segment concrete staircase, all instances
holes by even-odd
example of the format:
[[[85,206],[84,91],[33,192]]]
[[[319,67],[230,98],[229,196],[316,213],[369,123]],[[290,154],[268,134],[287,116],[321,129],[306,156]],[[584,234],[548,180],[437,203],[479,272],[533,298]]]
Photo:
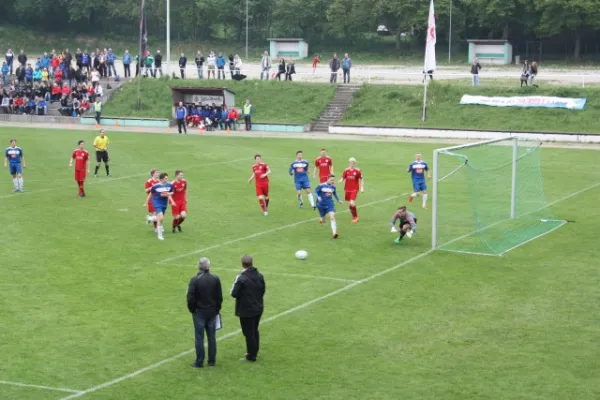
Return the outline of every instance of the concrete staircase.
[[[358,91],[361,87],[361,85],[353,84],[339,84],[336,89],[335,96],[317,120],[313,121],[311,125],[311,131],[317,131],[328,132],[328,127],[339,121],[347,109],[354,99],[354,93]]]
[[[111,78],[101,78],[100,83],[103,89],[102,103],[104,104],[111,98],[113,93],[123,85],[130,82],[132,80],[129,78],[121,78],[120,82],[116,82]],[[48,116],[60,116],[60,102],[53,102],[48,105]],[[93,115],[93,102],[92,102],[90,110],[85,115]],[[109,84],[112,88],[108,89]]]

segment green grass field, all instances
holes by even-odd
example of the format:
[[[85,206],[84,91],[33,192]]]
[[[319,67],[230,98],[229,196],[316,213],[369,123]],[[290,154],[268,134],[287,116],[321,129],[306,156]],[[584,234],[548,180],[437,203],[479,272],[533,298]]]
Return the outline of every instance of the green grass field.
[[[346,125],[367,126],[391,126],[462,129],[477,129],[510,131],[598,133],[598,120],[600,116],[600,88],[554,87],[527,88],[485,87],[474,88],[469,85],[458,85],[454,83],[443,83],[435,82],[428,87],[428,120],[424,124],[421,120],[423,100],[423,86],[395,86],[373,85],[365,86],[355,94],[355,101],[346,112],[341,123]],[[459,105],[460,99],[465,94],[492,96],[531,96],[535,95],[565,97],[587,97],[587,103],[582,111],[555,109],[509,107],[505,108],[467,105]]]
[[[26,154],[25,193],[12,194],[10,178],[6,172],[0,195],[3,254],[0,270],[0,399],[178,399],[207,398],[230,399],[596,399],[600,397],[599,272],[596,251],[600,211],[596,205],[600,187],[597,150],[543,149],[542,170],[547,197],[557,218],[578,221],[499,257],[482,257],[430,251],[431,214],[418,208],[419,233],[395,246],[387,224],[396,207],[405,202],[411,183],[404,171],[416,150],[430,158],[433,149],[443,145],[392,142],[181,136],[110,132],[113,178],[88,178],[86,199],[79,199],[68,161],[78,139],[93,140],[94,132],[0,128],[0,143],[16,137]],[[300,148],[311,161],[326,146],[340,173],[348,156],[355,156],[365,175],[366,192],[358,197],[359,224],[352,225],[346,205],[338,205],[339,240],[332,240],[329,226],[319,226],[314,210],[299,209],[287,168]],[[185,292],[200,255],[212,259],[212,271],[220,276],[226,290],[216,369],[194,370],[189,365],[194,360],[192,320],[185,306]],[[261,327],[261,351],[256,365],[237,362],[245,349],[227,290],[239,268],[240,255],[252,254],[267,283],[266,308]],[[180,234],[168,234],[162,243],[144,222],[143,185],[152,166],[171,173],[182,167],[189,183],[189,215]],[[246,184],[255,151],[272,167],[270,216],[262,216],[251,185]],[[294,259],[295,250],[306,249],[310,257],[303,262]]]
[[[310,84],[293,82],[265,81],[244,81],[238,82],[230,81],[143,79],[141,84],[142,104],[140,111],[136,109],[136,103],[137,83],[123,85],[107,104],[103,112],[105,116],[161,118],[171,118],[172,95],[170,86],[199,87],[225,87],[235,92],[236,102],[236,107],[241,107],[246,98],[250,99],[254,107],[253,122],[283,123],[296,124],[306,124],[317,118],[334,96],[335,88],[330,85],[320,84]]]

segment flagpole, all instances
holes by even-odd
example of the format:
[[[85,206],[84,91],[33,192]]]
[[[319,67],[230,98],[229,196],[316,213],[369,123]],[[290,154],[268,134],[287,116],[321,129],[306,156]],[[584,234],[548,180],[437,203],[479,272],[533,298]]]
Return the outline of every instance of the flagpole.
[[[142,61],[144,57],[144,51],[142,42],[143,40],[144,18],[145,0],[141,0],[140,17],[139,49],[138,47],[139,54],[138,57],[138,66],[139,74],[136,78],[138,82],[137,86],[136,109],[139,110],[141,109],[141,88],[140,88],[142,77]]]
[[[171,48],[170,47],[170,0],[166,0],[166,34],[166,47],[167,45],[166,54],[166,74],[169,78],[171,76],[170,67],[170,56],[171,58],[170,52]]]
[[[427,76],[429,74],[431,75],[436,69],[435,49],[436,39],[436,26],[433,0],[430,0],[430,6],[428,20],[426,39],[425,59],[423,73],[424,94],[423,97],[422,122],[425,122],[427,117],[427,91],[428,87]]]

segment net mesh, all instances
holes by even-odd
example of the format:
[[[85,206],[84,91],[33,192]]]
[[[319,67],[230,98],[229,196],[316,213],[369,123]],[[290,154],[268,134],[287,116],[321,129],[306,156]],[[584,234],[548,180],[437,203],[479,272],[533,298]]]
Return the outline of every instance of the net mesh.
[[[540,167],[541,155],[541,144],[519,144],[517,151],[515,218],[511,218],[511,207],[513,167],[513,140],[508,139],[497,143],[480,145],[449,151],[441,149],[438,160],[437,243],[440,250],[490,255],[501,255],[510,250],[560,227],[565,221],[554,219],[545,196]]]

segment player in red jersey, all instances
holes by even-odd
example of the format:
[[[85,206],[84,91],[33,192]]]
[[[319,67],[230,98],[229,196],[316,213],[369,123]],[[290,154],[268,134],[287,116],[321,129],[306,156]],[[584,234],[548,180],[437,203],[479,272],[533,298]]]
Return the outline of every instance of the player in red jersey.
[[[345,189],[345,200],[349,202],[349,208],[352,215],[352,222],[356,224],[359,220],[355,203],[358,191],[362,193],[364,192],[364,181],[362,173],[360,169],[356,168],[356,159],[352,156],[349,160],[349,167],[345,169],[339,183],[345,182],[344,191]]]
[[[172,232],[175,233],[177,229],[180,233],[182,230],[180,225],[183,223],[187,215],[187,181],[183,177],[183,170],[175,170],[175,179],[172,183],[173,187],[173,192],[172,198],[175,203],[172,206],[173,223],[172,228]]]
[[[145,192],[147,196],[153,186],[159,183],[159,169],[153,168],[150,172],[150,178],[145,183]],[[147,204],[148,204],[148,214],[146,220],[147,224],[153,222],[155,233],[157,228],[157,224],[156,220],[154,216],[155,210],[150,199]]]
[[[86,178],[86,173],[89,173],[89,153],[85,149],[85,142],[82,140],[78,140],[78,148],[73,151],[69,164],[69,167],[73,167],[73,162],[75,159],[75,168],[74,173],[75,181],[77,182],[79,190],[78,195],[80,198],[85,197],[84,182]]]
[[[249,185],[255,179],[256,196],[257,195],[260,205],[264,215],[267,216],[268,214],[268,208],[270,199],[269,196],[269,180],[268,176],[271,172],[271,171],[267,164],[263,163],[260,154],[256,154],[254,158],[255,158],[255,163],[252,167],[253,172],[251,176],[248,180]]]
[[[328,181],[328,176],[334,174],[333,166],[333,162],[331,158],[327,156],[326,149],[321,149],[320,157],[315,160],[315,168],[313,171],[313,179],[317,178],[316,177],[317,169],[319,170],[320,183],[324,183]]]

